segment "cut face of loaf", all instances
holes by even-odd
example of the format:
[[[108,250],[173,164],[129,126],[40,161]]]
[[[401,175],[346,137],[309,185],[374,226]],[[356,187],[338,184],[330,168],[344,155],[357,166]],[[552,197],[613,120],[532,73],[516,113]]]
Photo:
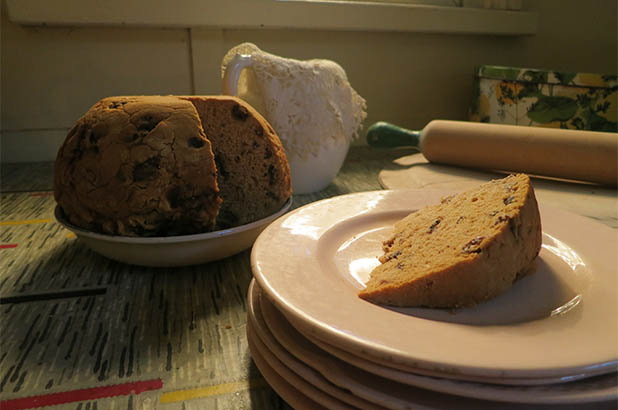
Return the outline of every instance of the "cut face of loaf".
[[[527,175],[517,174],[482,185],[478,188],[445,198],[438,204],[429,206],[412,213],[395,224],[393,234],[383,245],[384,254],[380,259],[381,264],[373,270],[364,290],[359,293],[359,297],[375,303],[406,307],[424,306],[429,307],[451,308],[473,305],[494,297],[508,289],[516,279],[531,271],[530,267],[540,251],[542,236],[540,216],[534,192]]]
[[[289,164],[286,155],[279,139],[275,132],[265,119],[251,106],[239,98],[226,96],[184,96],[180,98],[190,101],[197,109],[206,137],[212,144],[217,171],[217,180],[223,202],[217,220],[218,229],[241,225],[257,220],[272,214],[279,210],[292,194]]]

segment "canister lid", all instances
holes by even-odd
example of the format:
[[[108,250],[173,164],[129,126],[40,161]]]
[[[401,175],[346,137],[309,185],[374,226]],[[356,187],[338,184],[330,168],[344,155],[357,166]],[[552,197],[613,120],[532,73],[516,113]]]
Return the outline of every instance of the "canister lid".
[[[514,81],[521,82],[547,84],[557,84],[569,86],[575,86],[601,88],[616,88],[618,84],[617,76],[593,73],[584,73],[566,72],[553,70],[524,68],[503,66],[487,65],[483,65],[476,68],[476,74],[479,78],[483,78]]]

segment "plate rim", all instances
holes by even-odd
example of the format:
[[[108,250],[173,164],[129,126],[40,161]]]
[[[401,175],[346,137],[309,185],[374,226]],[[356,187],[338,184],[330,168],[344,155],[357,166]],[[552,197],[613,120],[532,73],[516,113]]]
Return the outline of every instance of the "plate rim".
[[[315,398],[311,398],[306,394],[302,392],[299,388],[291,383],[275,370],[271,364],[264,358],[262,353],[252,340],[247,334],[248,341],[248,348],[255,365],[270,386],[286,403],[296,405],[300,410],[327,409],[320,403],[315,401]],[[304,408],[299,406],[308,405]]]
[[[345,404],[354,408],[369,408],[376,409],[381,408],[380,404],[375,402],[370,401],[356,394],[352,391],[343,389],[335,383],[334,383],[318,369],[311,366],[299,359],[280,342],[269,329],[264,316],[261,312],[261,303],[254,298],[263,296],[253,280],[252,279],[247,294],[247,308],[248,312],[247,325],[248,335],[253,339],[258,339],[262,347],[267,350],[269,354],[274,356],[280,363],[290,371],[325,394],[331,396]],[[248,334],[252,333],[252,337]]]

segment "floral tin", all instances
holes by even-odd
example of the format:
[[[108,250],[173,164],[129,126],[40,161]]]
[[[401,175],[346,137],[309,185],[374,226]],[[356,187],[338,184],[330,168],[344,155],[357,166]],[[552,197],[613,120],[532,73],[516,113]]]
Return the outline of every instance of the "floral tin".
[[[618,83],[616,75],[606,75],[587,73],[570,73],[546,70],[483,65],[476,70],[473,99],[469,113],[469,120],[505,124],[577,129],[614,132],[618,132],[617,119],[618,102],[617,97]]]

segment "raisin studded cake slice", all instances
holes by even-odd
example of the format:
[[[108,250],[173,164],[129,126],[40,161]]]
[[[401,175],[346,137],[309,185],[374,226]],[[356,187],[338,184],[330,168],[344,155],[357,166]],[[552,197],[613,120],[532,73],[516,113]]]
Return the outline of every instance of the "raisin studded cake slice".
[[[277,212],[291,196],[292,192],[289,166],[286,155],[278,136],[266,120],[252,107],[241,99],[230,96],[183,96],[179,98],[192,102],[200,117],[207,139],[212,143],[217,171],[217,180],[223,202],[217,220],[217,228],[222,229],[249,223]]]
[[[384,254],[380,259],[381,264],[372,271],[365,288],[359,293],[360,297],[374,303],[405,307],[426,307],[453,308],[473,305],[497,296],[509,288],[515,280],[532,271],[531,267],[540,250],[542,237],[540,216],[533,188],[527,175],[517,174],[484,184],[477,188],[445,198],[438,204],[429,206],[412,213],[395,224],[393,235],[383,243]]]

